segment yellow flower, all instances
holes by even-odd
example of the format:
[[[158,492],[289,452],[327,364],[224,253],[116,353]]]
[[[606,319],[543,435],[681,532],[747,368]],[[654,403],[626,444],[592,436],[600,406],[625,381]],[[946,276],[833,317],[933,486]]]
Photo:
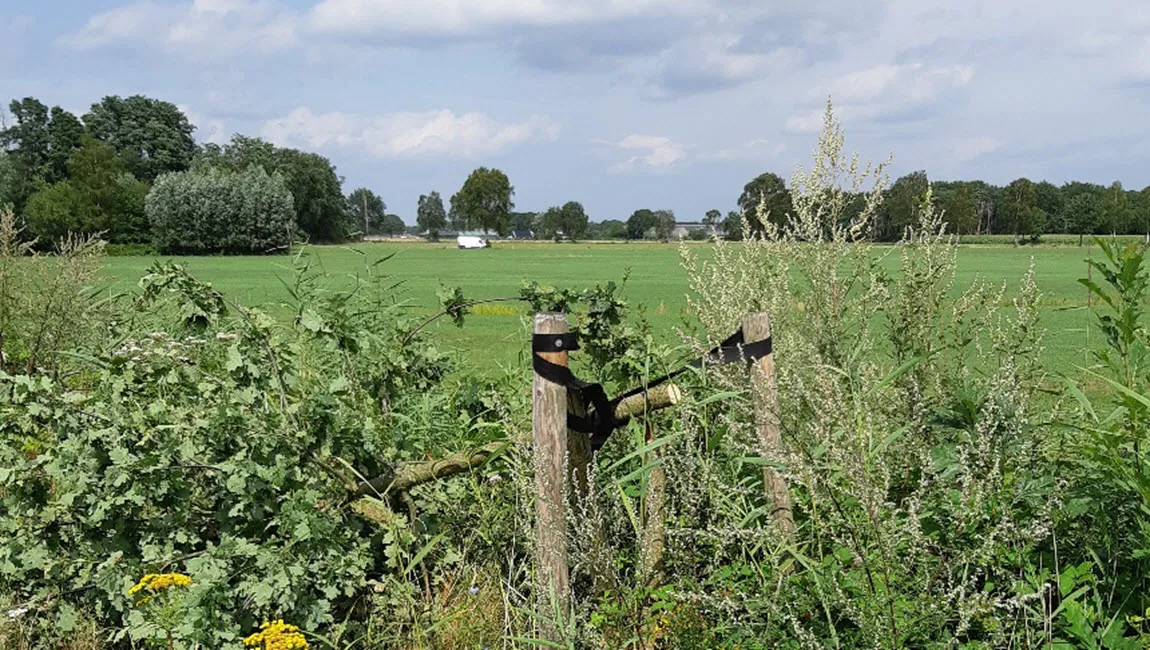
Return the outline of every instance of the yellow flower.
[[[284,623],[282,619],[274,621],[269,621],[262,624],[260,632],[255,633],[244,639],[243,644],[248,647],[259,647],[263,650],[306,650],[310,647],[303,635],[296,626]]]
[[[186,587],[192,585],[191,577],[178,573],[169,573],[167,574],[147,574],[134,586],[128,591],[129,595],[134,595],[144,590],[151,593],[137,601],[137,605],[143,605],[150,601],[154,595],[167,590],[171,587]]]

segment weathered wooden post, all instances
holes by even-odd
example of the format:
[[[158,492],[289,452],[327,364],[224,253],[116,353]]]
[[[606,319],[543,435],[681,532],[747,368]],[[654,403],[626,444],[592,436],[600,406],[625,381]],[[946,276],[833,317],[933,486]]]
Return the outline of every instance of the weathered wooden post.
[[[773,353],[764,356],[755,362],[750,368],[757,436],[764,456],[769,459],[778,458],[782,446],[778,415],[778,398]],[[766,495],[771,504],[771,516],[775,525],[784,537],[790,537],[794,530],[793,512],[785,479],[773,467],[763,466],[762,471]],[[771,338],[771,326],[769,314],[765,311],[745,316],[743,323],[744,340],[749,344]]]
[[[536,560],[539,594],[536,603],[542,624],[541,635],[545,641],[563,643],[563,619],[568,615],[569,597],[569,579],[564,488],[567,447],[567,389],[544,378],[536,372],[533,383],[533,429],[536,500]],[[540,313],[535,315],[534,330],[535,334],[566,334],[569,330],[566,315],[556,313]],[[539,352],[543,359],[562,366],[568,366],[568,352]]]

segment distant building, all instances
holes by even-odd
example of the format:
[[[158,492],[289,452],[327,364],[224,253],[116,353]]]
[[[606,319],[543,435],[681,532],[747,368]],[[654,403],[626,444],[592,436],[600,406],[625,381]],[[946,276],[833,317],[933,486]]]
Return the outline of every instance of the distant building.
[[[534,239],[534,235],[533,231],[529,230],[517,230],[512,232],[508,235],[508,239],[517,240],[529,240]]]

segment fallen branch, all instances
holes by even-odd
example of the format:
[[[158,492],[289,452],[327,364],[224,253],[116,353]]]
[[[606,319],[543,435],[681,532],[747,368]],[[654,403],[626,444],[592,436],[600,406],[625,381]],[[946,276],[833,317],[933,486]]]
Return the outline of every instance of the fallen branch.
[[[505,440],[489,443],[475,449],[458,452],[437,460],[402,465],[358,486],[352,493],[351,498],[406,492],[419,485],[471,471],[481,466],[513,442]],[[648,392],[630,396],[619,402],[615,410],[615,419],[620,424],[647,413],[677,405],[682,400],[683,394],[680,388],[672,383],[650,388]]]
[[[510,444],[508,441],[496,441],[471,450],[456,453],[438,460],[402,465],[397,470],[385,473],[359,486],[352,497],[372,496],[389,492],[405,492],[419,485],[470,471],[483,464]]]

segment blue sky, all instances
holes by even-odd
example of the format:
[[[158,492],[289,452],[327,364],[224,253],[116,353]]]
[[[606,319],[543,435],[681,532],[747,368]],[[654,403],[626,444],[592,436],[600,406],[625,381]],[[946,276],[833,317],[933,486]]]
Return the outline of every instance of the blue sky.
[[[538,210],[570,200],[582,201],[593,220],[624,218],[640,207],[674,209],[680,220],[699,219],[708,208],[732,209],[743,183],[763,170],[789,177],[796,164],[808,162],[824,101],[832,95],[852,149],[877,162],[892,154],[895,175],[925,167],[933,179],[978,178],[1002,184],[1020,176],[1060,183],[1072,179],[1142,188],[1150,183],[1150,3],[1131,0],[827,0],[815,1],[727,0],[154,0],[44,0],[36,3],[5,0],[0,8],[0,101],[31,95],[81,114],[103,95],[141,93],[175,102],[193,118],[199,140],[223,142],[236,131],[325,154],[336,164],[348,190],[364,185],[381,194],[391,210],[412,222],[418,195],[436,189],[448,198],[474,166],[496,166],[509,173],[519,209]]]

